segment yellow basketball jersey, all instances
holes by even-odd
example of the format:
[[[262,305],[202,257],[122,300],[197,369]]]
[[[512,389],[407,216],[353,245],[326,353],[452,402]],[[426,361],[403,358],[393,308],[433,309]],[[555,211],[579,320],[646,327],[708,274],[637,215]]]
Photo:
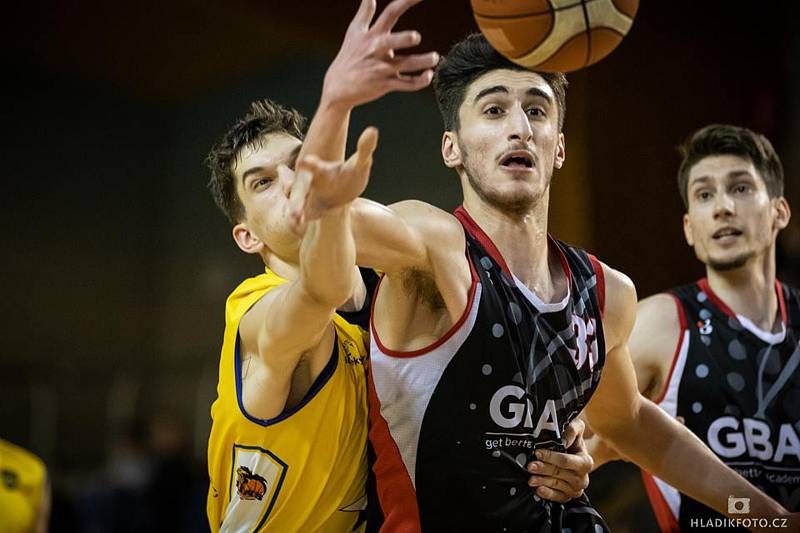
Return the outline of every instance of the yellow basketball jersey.
[[[241,366],[238,329],[241,318],[266,292],[286,281],[267,269],[266,273],[246,280],[229,296],[226,306],[226,324],[219,371],[218,397],[211,407],[213,423],[209,440],[208,459],[210,483],[206,509],[212,531],[336,532],[363,531],[361,512],[365,507],[367,416],[366,377],[367,349],[363,330],[334,314],[336,340],[331,358],[300,404],[271,420],[257,419],[246,412],[241,399]]]
[[[28,532],[33,529],[40,504],[46,478],[46,471],[43,462],[33,454],[0,438],[0,532],[7,533]]]

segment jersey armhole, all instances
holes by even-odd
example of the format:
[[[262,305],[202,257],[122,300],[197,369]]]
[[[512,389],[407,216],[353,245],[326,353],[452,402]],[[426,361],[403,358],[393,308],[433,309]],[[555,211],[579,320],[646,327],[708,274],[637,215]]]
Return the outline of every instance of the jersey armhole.
[[[605,307],[605,282],[603,269],[598,259],[593,254],[587,254],[591,263],[597,279],[596,288],[597,286],[597,295],[601,318],[603,318]]]
[[[675,294],[669,293],[665,293],[672,297],[675,304],[678,315],[680,327],[679,333],[669,370],[661,387],[661,390],[658,396],[653,402],[657,404],[661,403],[665,397],[679,357],[685,334],[688,328],[685,311],[679,299]]]

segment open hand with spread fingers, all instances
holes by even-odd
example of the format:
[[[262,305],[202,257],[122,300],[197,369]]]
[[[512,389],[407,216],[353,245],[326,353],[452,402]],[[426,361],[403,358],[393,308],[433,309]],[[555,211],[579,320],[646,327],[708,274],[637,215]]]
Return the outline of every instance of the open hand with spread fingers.
[[[411,7],[422,0],[393,0],[383,11],[373,23],[376,7],[376,0],[362,0],[359,8],[348,28],[339,52],[326,73],[323,89],[321,106],[328,105],[341,106],[348,109],[375,100],[391,91],[416,91],[429,85],[433,76],[433,68],[438,64],[439,56],[434,52],[421,54],[399,55],[395,51],[412,47],[420,44],[421,36],[417,31],[409,30],[396,32],[392,31],[399,18]]]
[[[366,188],[378,139],[378,130],[373,127],[367,127],[359,138],[356,152],[344,162],[336,162],[324,161],[314,155],[305,156],[297,161],[294,179],[290,179],[290,174],[286,174],[287,179],[282,181],[284,187],[288,188],[290,225],[295,232],[302,233],[307,223],[319,218],[329,211],[351,202],[361,195]],[[292,172],[286,168],[287,173]]]

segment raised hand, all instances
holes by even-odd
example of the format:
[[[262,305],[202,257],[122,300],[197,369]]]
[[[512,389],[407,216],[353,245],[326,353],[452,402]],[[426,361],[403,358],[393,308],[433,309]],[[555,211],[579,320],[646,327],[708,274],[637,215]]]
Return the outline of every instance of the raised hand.
[[[307,223],[322,216],[327,212],[353,201],[364,191],[368,182],[374,153],[378,139],[378,130],[373,127],[367,127],[359,138],[356,152],[344,162],[336,162],[324,161],[314,155],[303,156],[296,164],[296,171],[294,179],[286,182],[289,187],[289,213],[290,223],[294,231],[301,233]]]
[[[412,30],[396,32],[392,31],[399,18],[411,7],[422,0],[395,0],[386,7],[376,20],[372,23],[376,8],[376,0],[362,0],[359,9],[348,28],[339,52],[326,73],[322,97],[322,104],[342,106],[349,109],[374,100],[392,91],[415,91],[426,87],[432,80],[434,68],[440,57],[434,52],[422,54],[398,55],[394,51],[416,46],[421,40],[420,34]]]

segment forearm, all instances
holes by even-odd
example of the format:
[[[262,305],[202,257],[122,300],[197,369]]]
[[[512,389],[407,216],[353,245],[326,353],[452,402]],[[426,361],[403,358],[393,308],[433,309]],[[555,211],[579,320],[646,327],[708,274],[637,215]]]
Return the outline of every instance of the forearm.
[[[693,433],[673,419],[651,402],[643,398],[632,423],[623,424],[624,430],[615,436],[608,435],[614,446],[629,459],[689,496],[728,516],[727,500],[730,495],[750,498],[750,517],[774,517],[786,512],[783,508],[749,483],[741,476],[722,463]],[[742,518],[743,514],[729,516]]]
[[[339,161],[344,159],[351,108],[347,105],[337,101],[332,97],[327,95],[324,88],[319,106],[309,126],[299,157],[313,154],[324,160],[333,161]]]
[[[317,302],[325,306],[338,307],[348,300],[352,294],[354,281],[353,272],[355,264],[355,247],[352,231],[350,208],[349,204],[332,211],[309,224],[302,240],[300,252],[300,277],[299,282],[303,290]]]

